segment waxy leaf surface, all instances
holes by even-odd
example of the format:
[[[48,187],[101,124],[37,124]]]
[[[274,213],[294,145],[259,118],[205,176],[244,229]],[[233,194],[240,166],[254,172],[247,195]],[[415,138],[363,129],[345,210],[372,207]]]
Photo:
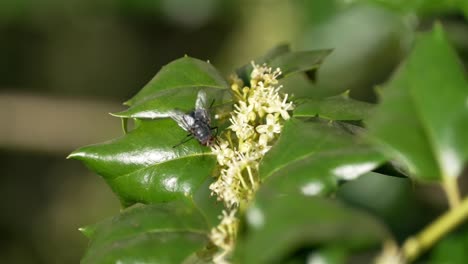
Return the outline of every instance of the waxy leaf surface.
[[[165,204],[147,205],[139,205],[126,209],[116,216],[91,226],[81,228],[83,232],[90,238],[89,246],[81,262],[94,264],[107,263],[181,263],[185,258],[204,247],[207,242],[206,234],[209,230],[206,220],[193,204],[182,202],[174,202]]]
[[[340,95],[319,100],[309,99],[299,103],[294,111],[294,117],[313,117],[317,116],[324,119],[335,120],[364,120],[369,117],[375,105],[369,103],[355,100],[346,96]]]
[[[282,196],[264,197],[258,197],[246,212],[246,231],[240,237],[236,254],[241,263],[271,263],[283,259],[289,254],[298,250],[302,247],[308,248],[331,245],[338,246],[352,250],[357,250],[379,245],[388,235],[386,229],[377,221],[370,216],[342,205],[334,201],[308,197],[296,194]]]
[[[159,119],[161,120],[139,121],[138,127],[122,137],[104,143],[83,147],[72,153],[70,157],[83,161],[89,168],[102,176],[121,200],[124,205],[130,205],[137,202],[146,203],[164,202],[192,196],[198,188],[211,174],[216,162],[213,156],[208,148],[200,145],[195,139],[175,148],[173,146],[183,140],[187,134],[172,119]]]
[[[376,168],[385,161],[384,156],[370,146],[362,143],[360,139],[345,130],[327,123],[312,121],[304,121],[292,119],[286,122],[279,140],[265,156],[260,165],[260,177],[264,180],[265,190],[272,189],[271,192],[283,193],[292,191],[301,193],[305,195],[316,195],[334,190],[338,180],[351,180]]]
[[[219,72],[211,64],[197,59],[187,56],[171,62],[162,68],[150,82],[146,85],[133,97],[125,103],[126,105],[133,106],[146,100],[165,90],[192,87],[199,87],[224,89],[228,87],[226,82]]]
[[[382,96],[382,103],[377,107],[375,115],[370,122],[370,129],[372,133],[383,146],[388,155],[397,158],[407,164],[413,177],[423,180],[438,180],[444,177],[458,177],[468,156],[468,93],[468,83],[465,78],[462,68],[454,51],[448,43],[441,27],[437,25],[432,32],[425,34],[416,41],[414,48],[409,57],[392,79],[384,88]]]
[[[164,90],[146,98],[147,99],[142,102],[135,105],[124,111],[112,114],[115,116],[125,118],[129,118],[152,119],[169,117],[174,110],[179,110],[188,113],[193,110],[194,110],[197,97],[199,91],[202,90],[207,94],[207,110],[212,102],[214,107],[215,107],[223,102],[224,95],[228,94],[228,90],[226,89],[192,87],[184,87],[184,88]]]
[[[331,52],[331,50],[316,50],[312,51],[301,51],[285,53],[278,56],[273,59],[269,65],[273,69],[277,68],[281,68],[282,76],[286,76],[293,73],[299,72],[303,72],[311,70],[316,70],[321,65],[323,61]]]
[[[265,63],[269,63],[275,58],[280,55],[291,52],[290,51],[290,49],[289,45],[285,44],[281,44],[277,46],[266,52],[263,56],[253,59],[253,61],[257,64],[261,65]],[[245,85],[249,84],[250,79],[250,75],[253,69],[251,62],[249,62],[236,70],[236,74],[243,80]]]
[[[305,51],[291,52],[288,45],[281,45],[268,52],[263,56],[253,60],[255,64],[261,65],[265,63],[274,70],[280,67],[282,75],[277,78],[282,78],[292,73],[303,72],[311,70],[316,70],[322,63],[325,58],[330,54],[331,50],[323,50]],[[250,75],[253,69],[252,65],[249,63],[240,68],[236,71],[237,75],[243,80],[246,85],[250,79]]]

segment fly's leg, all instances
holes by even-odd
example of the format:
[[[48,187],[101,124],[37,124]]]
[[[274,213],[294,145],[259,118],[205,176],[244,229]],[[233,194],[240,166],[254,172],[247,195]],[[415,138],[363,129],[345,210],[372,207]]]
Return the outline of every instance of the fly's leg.
[[[215,133],[214,138],[214,142],[213,140],[214,144],[215,144],[219,146],[219,141],[217,136],[218,134],[218,127],[211,127],[210,130],[216,130]]]
[[[213,104],[214,106],[215,99],[213,99],[208,109],[210,109],[211,111]]]
[[[179,147],[178,146],[183,144],[187,142],[192,139],[193,139],[193,135],[192,134],[188,134],[181,142],[173,146],[173,148]]]
[[[210,130],[216,130],[215,133],[215,137],[217,137],[218,133],[218,127],[211,127]]]

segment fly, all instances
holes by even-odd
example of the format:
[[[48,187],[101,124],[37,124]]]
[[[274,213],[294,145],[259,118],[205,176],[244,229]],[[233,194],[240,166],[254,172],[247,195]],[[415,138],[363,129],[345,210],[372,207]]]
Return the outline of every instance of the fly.
[[[210,114],[207,108],[207,99],[206,93],[202,90],[200,90],[197,95],[197,98],[195,104],[195,109],[189,113],[185,113],[179,110],[174,110],[169,116],[183,129],[189,133],[186,138],[178,144],[174,146],[174,148],[194,138],[198,140],[201,145],[208,146],[212,145],[215,140],[215,136],[212,134],[212,130],[217,129],[217,127],[210,127],[211,121]]]

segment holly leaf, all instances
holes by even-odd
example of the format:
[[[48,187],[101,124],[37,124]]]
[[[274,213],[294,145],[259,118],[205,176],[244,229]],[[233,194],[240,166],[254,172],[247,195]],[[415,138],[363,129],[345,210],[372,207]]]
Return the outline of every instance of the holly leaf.
[[[369,124],[371,133],[378,141],[389,156],[396,158],[406,164],[414,177],[421,180],[439,180],[445,177],[450,178],[457,177],[461,172],[468,155],[468,142],[465,137],[468,133],[468,84],[464,76],[463,69],[459,62],[455,52],[448,43],[441,27],[437,24],[433,31],[422,36],[416,42],[413,50],[406,61],[387,85],[383,88],[382,100]]]
[[[308,196],[328,193],[335,190],[339,180],[351,180],[378,167],[382,163],[386,161],[385,157],[372,147],[364,143],[357,137],[334,125],[321,122],[304,121],[292,119],[285,123],[281,136],[273,147],[264,157],[259,168],[260,176],[265,183],[265,190],[276,193],[288,193],[292,191]]]
[[[369,117],[375,105],[369,103],[352,99],[345,95],[340,95],[319,100],[317,99],[308,99],[298,104],[294,112],[294,117],[298,118],[317,117],[324,119],[335,120],[364,120]]]
[[[139,92],[124,104],[130,106],[136,105],[156,96],[160,93],[167,90],[191,87],[226,89],[228,86],[226,82],[219,72],[211,64],[191,57],[186,56],[184,57],[173,61],[163,67],[150,82],[143,87]]]
[[[89,168],[103,177],[125,206],[135,203],[148,203],[165,202],[193,196],[199,187],[211,174],[216,162],[208,147],[201,146],[195,139],[177,147],[172,147],[185,138],[186,134],[172,119],[160,119],[158,120],[139,120],[139,126],[122,137],[104,143],[83,147],[73,152],[69,157],[83,161]]]
[[[318,69],[318,68],[326,57],[331,53],[331,50],[325,50],[303,51],[291,52],[288,45],[283,44],[276,47],[268,52],[263,56],[253,60],[255,63],[261,65],[265,63],[274,70],[276,68],[280,68],[282,72],[278,79],[282,78],[297,72],[304,72]],[[247,84],[249,83],[251,73],[253,68],[250,62],[236,70],[237,75]]]
[[[312,70],[316,70],[321,65],[323,61],[333,50],[326,49],[324,50],[301,51],[285,53],[280,55],[276,57],[270,62],[269,66],[273,68],[280,68],[282,73],[283,77],[293,73],[300,72],[304,72]]]
[[[275,58],[280,55],[290,52],[290,48],[288,44],[281,44],[277,46],[266,52],[263,56],[255,58],[253,61],[257,64],[260,64],[269,63]],[[250,80],[250,75],[253,69],[253,65],[249,62],[236,70],[236,74],[242,79],[245,84],[248,84]]]
[[[290,254],[304,248],[316,248],[331,245],[351,250],[360,250],[378,245],[389,236],[387,231],[378,221],[366,214],[347,207],[337,202],[314,197],[307,197],[297,194],[292,194],[281,196],[266,196],[258,197],[247,210],[246,215],[245,231],[240,235],[238,246],[235,253],[236,258],[242,263],[272,263],[279,260],[283,260]]]
[[[112,114],[112,115],[123,118],[129,118],[152,119],[169,117],[172,112],[176,109],[187,113],[191,111],[195,108],[195,103],[199,91],[203,89],[207,96],[207,102],[209,103],[213,102],[214,107],[223,103],[223,99],[228,93],[228,89],[191,87],[190,86],[181,88],[160,91],[151,96],[149,96],[142,102],[138,103],[124,111]]]
[[[152,263],[181,263],[185,258],[204,247],[208,241],[207,236],[209,227],[202,214],[192,204],[179,201],[165,204],[145,205],[134,206],[123,211],[118,215],[91,226],[85,227],[81,229],[91,240],[81,263]]]

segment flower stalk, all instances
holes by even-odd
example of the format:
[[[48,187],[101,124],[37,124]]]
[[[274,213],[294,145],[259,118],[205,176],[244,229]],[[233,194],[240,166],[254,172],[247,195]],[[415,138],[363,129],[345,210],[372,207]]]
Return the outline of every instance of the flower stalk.
[[[434,244],[442,237],[454,229],[458,226],[464,221],[468,220],[468,198],[465,198],[460,204],[450,209],[450,210],[435,221],[418,234],[414,236],[407,239],[404,243],[402,247],[402,252],[405,259],[409,262],[415,259],[419,256]]]

